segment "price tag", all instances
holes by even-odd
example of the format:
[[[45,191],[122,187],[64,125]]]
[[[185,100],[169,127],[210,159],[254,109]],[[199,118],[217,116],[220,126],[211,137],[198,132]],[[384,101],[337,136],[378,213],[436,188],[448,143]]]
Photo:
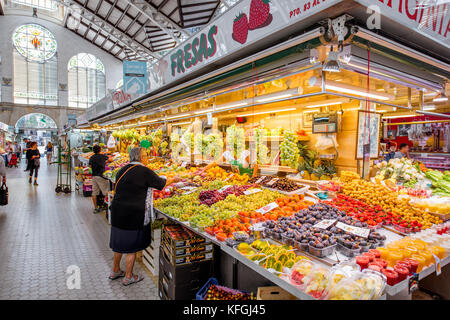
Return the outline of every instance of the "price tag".
[[[440,258],[439,258],[435,255],[433,254],[435,261],[435,266],[436,274],[438,277],[441,273],[441,262]]]
[[[274,178],[267,183],[268,186],[272,186],[273,184],[279,180],[279,178]]]
[[[234,173],[231,174],[231,175],[227,177],[224,181],[228,181],[230,179],[234,176]]]
[[[244,195],[249,195],[263,191],[260,189],[250,189],[245,191],[244,190]]]
[[[332,225],[336,222],[336,219],[325,219],[320,221],[314,225],[313,224],[313,228],[315,228],[326,229]]]
[[[265,214],[278,207],[278,204],[276,202],[273,202],[255,211],[260,213],[262,214]]]
[[[370,230],[365,228],[361,228],[345,224],[341,222],[336,223],[336,227],[347,232],[354,234],[354,235],[362,237],[367,238],[370,232]]]
[[[255,183],[257,184],[262,182],[265,178],[265,176],[262,176],[262,177],[258,179]]]
[[[231,185],[226,185],[217,191],[220,193],[221,193],[231,187],[233,186]]]
[[[254,232],[261,231],[262,231],[266,228],[262,225],[264,224],[260,222],[261,223],[258,223],[251,225],[249,229],[252,231],[256,231]]]
[[[181,167],[186,167],[187,163],[188,162],[182,162]]]
[[[187,186],[188,187],[183,187],[179,189],[185,190],[188,191],[183,194],[189,194],[195,191],[196,189],[197,191],[197,187]]]

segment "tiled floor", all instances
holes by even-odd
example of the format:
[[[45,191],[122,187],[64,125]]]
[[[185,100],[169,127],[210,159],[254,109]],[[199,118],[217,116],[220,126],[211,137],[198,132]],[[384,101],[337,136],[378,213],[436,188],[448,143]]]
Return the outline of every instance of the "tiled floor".
[[[76,193],[59,195],[54,192],[57,172],[56,164],[49,168],[43,163],[40,170],[39,183],[37,187],[28,184],[25,168],[7,169],[7,182],[9,189],[9,205],[0,208],[0,299],[157,299],[157,289],[154,282],[147,275],[138,262],[135,267],[135,273],[143,275],[145,279],[141,282],[127,287],[122,286],[120,280],[111,281],[107,278],[112,262],[112,253],[109,247],[109,227],[102,216],[92,214],[92,204],[90,199]],[[70,274],[66,273],[67,268],[72,265],[78,266],[80,271],[80,289],[69,289],[67,284]]]

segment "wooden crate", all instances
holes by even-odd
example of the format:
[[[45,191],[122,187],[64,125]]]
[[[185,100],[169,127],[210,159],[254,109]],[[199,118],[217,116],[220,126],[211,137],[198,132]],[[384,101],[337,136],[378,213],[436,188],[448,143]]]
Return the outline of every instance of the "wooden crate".
[[[259,287],[257,293],[257,300],[298,300],[298,298],[281,288],[277,286],[271,286],[267,287]]]

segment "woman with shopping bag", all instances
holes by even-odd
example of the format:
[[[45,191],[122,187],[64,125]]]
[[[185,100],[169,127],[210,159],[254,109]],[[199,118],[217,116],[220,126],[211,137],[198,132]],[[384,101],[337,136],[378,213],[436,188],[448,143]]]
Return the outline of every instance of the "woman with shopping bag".
[[[3,157],[0,157],[0,175],[2,183],[1,182],[0,191],[0,206],[3,206],[8,204],[8,189],[6,185],[6,168],[5,163]]]

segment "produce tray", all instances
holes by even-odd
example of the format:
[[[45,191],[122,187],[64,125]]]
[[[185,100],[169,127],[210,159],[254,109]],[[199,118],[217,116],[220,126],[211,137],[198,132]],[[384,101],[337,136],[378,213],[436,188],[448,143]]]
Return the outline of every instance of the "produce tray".
[[[206,261],[213,260],[213,250],[209,251],[200,252],[193,254],[189,255],[177,256],[171,255],[166,245],[163,245],[163,251],[165,259],[171,263],[172,265],[177,266],[188,264],[196,262],[201,262]]]
[[[166,247],[169,254],[174,257],[193,255],[199,253],[213,250],[213,244],[211,243],[206,243],[184,247],[174,247],[170,245],[171,244],[167,242],[166,237],[165,238],[164,236],[162,245]]]
[[[196,300],[205,300],[208,291],[212,285],[214,285],[218,288],[223,290],[234,295],[239,294],[247,294],[249,293],[238,290],[218,285],[218,282],[216,278],[210,278],[202,288],[197,292],[196,296]]]
[[[170,246],[174,248],[183,247],[187,247],[200,244],[206,243],[206,239],[202,237],[196,235],[191,231],[187,230],[183,228],[177,231],[175,230],[169,230],[166,228],[172,228],[169,226],[178,226],[174,228],[181,228],[180,224],[175,224],[171,225],[165,225],[163,229],[163,237]],[[180,237],[178,238],[174,238],[175,236]]]

